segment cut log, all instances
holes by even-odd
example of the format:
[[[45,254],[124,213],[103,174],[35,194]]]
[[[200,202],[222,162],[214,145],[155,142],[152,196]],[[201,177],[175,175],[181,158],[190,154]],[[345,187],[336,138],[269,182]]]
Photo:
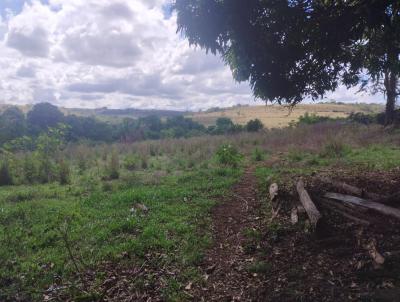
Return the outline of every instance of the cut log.
[[[330,184],[335,188],[348,194],[355,195],[359,197],[360,197],[373,200],[374,199],[379,199],[384,197],[381,195],[365,191],[365,190],[348,184],[340,181],[333,180],[327,177],[323,178],[323,181]]]
[[[304,187],[304,184],[302,180],[299,180],[296,185],[297,191],[299,195],[300,201],[304,208],[309,218],[311,224],[313,228],[317,233],[321,234],[323,221],[322,220],[322,216],[313,202],[310,197],[310,196]]]
[[[400,210],[392,207],[387,206],[382,204],[356,197],[337,193],[332,193],[328,192],[323,197],[334,200],[351,205],[356,206],[367,209],[372,210],[383,215],[389,216],[398,220],[400,220]]]
[[[380,203],[387,205],[400,205],[400,192],[398,192],[396,193],[386,197],[382,197],[373,199],[373,202]]]
[[[278,185],[276,183],[272,183],[274,184],[271,184],[269,188],[270,200],[273,201],[276,197],[278,194]]]
[[[298,213],[297,206],[296,206],[292,208],[291,213],[291,222],[293,225],[297,224],[299,219],[298,218]]]
[[[324,207],[328,208],[328,209],[337,213],[357,224],[361,225],[368,226],[371,224],[369,221],[359,218],[349,213],[348,214],[348,209],[340,204],[331,201],[326,199],[319,199],[320,202],[321,200],[321,205]]]

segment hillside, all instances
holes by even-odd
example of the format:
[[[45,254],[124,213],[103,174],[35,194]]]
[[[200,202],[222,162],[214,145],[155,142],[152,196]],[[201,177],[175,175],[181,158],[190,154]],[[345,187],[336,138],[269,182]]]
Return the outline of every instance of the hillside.
[[[103,121],[108,121],[113,123],[119,122],[124,118],[131,118],[135,119],[143,117],[155,115],[161,118],[165,118],[183,115],[206,126],[214,125],[217,118],[224,117],[228,117],[235,123],[243,125],[253,119],[260,119],[267,128],[281,128],[287,126],[291,121],[295,121],[307,112],[313,114],[335,118],[347,117],[351,112],[361,112],[366,114],[379,113],[384,110],[384,106],[379,104],[347,104],[319,103],[317,104],[302,104],[297,106],[291,111],[287,107],[276,105],[238,106],[226,108],[215,108],[202,112],[186,112],[170,110],[142,109],[129,108],[123,109],[98,108],[94,109],[74,108],[59,108],[66,115],[75,115],[85,117],[93,116]],[[23,105],[18,107],[25,113],[32,109],[32,105]],[[2,104],[0,107],[0,112],[11,105]]]
[[[66,115],[74,115],[84,117],[91,117],[93,116],[101,120],[105,121],[116,122],[120,121],[124,118],[135,118],[133,119],[154,115],[163,118],[178,116],[185,114],[185,112],[173,110],[147,109],[126,108],[124,109],[111,109],[106,107],[100,108],[91,109],[81,108],[68,108],[58,107]],[[32,109],[33,105],[16,105],[20,109],[26,114],[28,112]],[[0,112],[3,112],[7,108],[14,105],[4,104],[0,104]]]
[[[232,119],[234,123],[245,124],[250,120],[256,118],[262,121],[267,128],[279,128],[287,126],[291,121],[295,121],[307,112],[313,114],[335,118],[347,117],[351,112],[361,112],[367,114],[383,112],[384,106],[377,104],[344,104],[320,103],[318,104],[302,104],[297,106],[291,111],[286,107],[276,105],[246,106],[239,106],[223,109],[217,109],[213,111],[202,112],[189,115],[193,120],[201,123],[207,126],[214,124],[217,118],[224,117]]]

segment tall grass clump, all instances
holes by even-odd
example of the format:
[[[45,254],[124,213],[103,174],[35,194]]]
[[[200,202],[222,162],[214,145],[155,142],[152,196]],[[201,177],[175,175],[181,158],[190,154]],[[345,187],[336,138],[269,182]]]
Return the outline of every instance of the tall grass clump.
[[[324,146],[320,154],[321,157],[330,158],[339,158],[344,156],[349,149],[349,147],[340,140],[338,139],[335,139],[328,141]]]
[[[106,178],[108,178],[110,180],[114,180],[119,178],[120,174],[120,165],[118,153],[115,151],[114,150],[111,154],[111,156],[109,162],[107,166],[106,173]]]

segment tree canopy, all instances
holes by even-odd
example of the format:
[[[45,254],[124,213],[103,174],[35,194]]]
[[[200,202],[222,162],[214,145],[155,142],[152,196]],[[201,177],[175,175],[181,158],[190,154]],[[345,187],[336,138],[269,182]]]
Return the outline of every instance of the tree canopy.
[[[316,99],[324,96],[327,92],[335,90],[341,83],[349,87],[359,85],[363,88],[372,88],[372,93],[382,89],[387,94],[387,123],[393,122],[396,98],[398,94],[398,78],[400,74],[399,56],[400,52],[400,2],[396,0],[248,0],[176,0],[174,5],[178,18],[178,30],[186,36],[190,43],[222,56],[231,69],[235,79],[239,81],[249,81],[255,96],[263,100],[285,104],[294,105],[308,98]]]

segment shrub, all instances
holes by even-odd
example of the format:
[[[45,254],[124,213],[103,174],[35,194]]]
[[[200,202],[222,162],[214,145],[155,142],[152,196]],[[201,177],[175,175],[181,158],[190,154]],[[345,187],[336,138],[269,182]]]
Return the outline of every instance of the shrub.
[[[246,125],[246,130],[249,132],[257,132],[262,129],[264,128],[264,126],[262,122],[258,119],[253,119],[255,120],[250,120]]]
[[[143,156],[141,159],[141,168],[145,170],[148,168],[148,163],[147,158]]]
[[[129,155],[124,159],[124,166],[127,170],[132,171],[136,169],[138,165],[139,160],[137,156],[133,154]]]
[[[229,144],[224,144],[219,147],[216,153],[216,157],[218,162],[219,163],[226,166],[237,167],[242,158],[241,154],[238,151],[235,147]]]
[[[310,125],[328,121],[332,119],[328,117],[319,116],[314,113],[310,114],[307,112],[302,116],[300,116],[298,121],[297,124],[299,125],[303,124]]]
[[[38,161],[39,162],[38,173],[38,179],[40,183],[47,183],[53,180],[54,179],[54,175],[56,174],[54,170],[55,170],[54,164],[51,160],[51,159],[46,156],[41,156]]]
[[[350,121],[366,125],[368,125],[376,122],[376,116],[371,115],[358,112],[356,113],[352,112],[349,117],[349,119]]]
[[[58,167],[59,181],[61,185],[65,185],[69,183],[70,181],[70,168],[67,162],[63,160],[60,160]]]
[[[256,162],[263,161],[265,158],[265,153],[259,148],[255,148],[252,153],[252,157],[251,155],[253,161],[258,161]]]
[[[23,167],[24,177],[26,182],[30,184],[34,183],[37,177],[38,172],[37,170],[37,166],[36,162],[33,157],[29,156],[27,156],[24,158]]]
[[[1,164],[0,171],[0,186],[5,186],[14,184],[13,183],[13,179],[10,172],[9,165],[7,161],[3,161]]]
[[[344,155],[348,148],[347,147],[344,143],[339,140],[332,140],[326,144],[320,154],[321,157],[330,157],[332,158],[337,157],[341,157]]]

